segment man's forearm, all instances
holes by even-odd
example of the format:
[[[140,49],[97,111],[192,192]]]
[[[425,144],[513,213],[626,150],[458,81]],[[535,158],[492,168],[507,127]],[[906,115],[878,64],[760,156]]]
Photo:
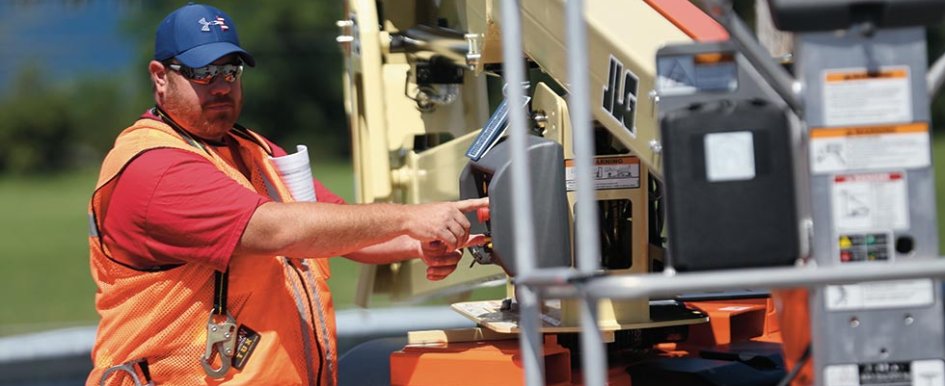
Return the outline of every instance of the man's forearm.
[[[435,242],[447,251],[460,248],[468,241],[470,224],[464,213],[488,206],[488,198],[457,201],[409,205],[393,204],[341,205],[321,203],[266,203],[258,207],[251,218],[233,254],[268,255],[280,255],[312,258],[342,256],[404,236],[411,238],[422,244]],[[393,244],[376,248],[388,252],[395,252],[392,258],[406,258],[412,246]],[[372,256],[375,249],[368,249]]]
[[[408,236],[400,236],[396,238],[385,242],[366,247],[343,256],[362,263],[371,264],[386,264],[403,261],[408,259],[420,257],[422,253],[420,249],[420,242]]]
[[[327,257],[343,255],[396,238],[404,234],[405,212],[404,206],[396,204],[341,205],[321,203],[279,203],[269,202],[258,207],[249,222],[235,253],[296,256],[297,257]]]

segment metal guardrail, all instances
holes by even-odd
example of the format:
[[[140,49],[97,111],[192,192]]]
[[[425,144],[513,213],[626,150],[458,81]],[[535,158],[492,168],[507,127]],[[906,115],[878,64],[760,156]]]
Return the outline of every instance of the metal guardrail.
[[[60,386],[83,385],[92,366],[90,354],[95,338],[96,326],[83,326],[0,338],[0,386]],[[408,330],[470,328],[476,325],[447,307],[395,307],[391,308],[341,310],[336,315],[339,353],[343,353],[363,342],[384,337],[406,336]]]
[[[582,297],[620,299],[664,297],[682,294],[739,289],[766,289],[789,288],[850,284],[875,281],[889,281],[922,278],[945,278],[945,258],[940,258],[883,265],[871,265],[823,267],[791,267],[744,269],[690,273],[659,273],[619,276],[581,275],[574,272],[559,272],[553,275],[522,277],[516,280],[517,284],[541,288],[541,294],[551,298],[578,298]]]

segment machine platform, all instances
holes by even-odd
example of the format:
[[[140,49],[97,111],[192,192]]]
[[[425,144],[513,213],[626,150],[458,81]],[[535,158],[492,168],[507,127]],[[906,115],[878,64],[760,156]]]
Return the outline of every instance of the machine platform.
[[[708,315],[702,311],[686,307],[681,303],[669,301],[652,301],[650,305],[650,321],[635,323],[618,323],[611,321],[602,321],[599,326],[602,331],[610,331],[644,329],[699,324],[709,322]],[[482,326],[499,333],[517,333],[519,329],[518,325],[519,315],[516,309],[502,310],[503,301],[499,300],[481,301],[455,303],[451,307],[462,315]],[[580,332],[580,325],[562,325],[561,310],[561,304],[559,300],[549,300],[544,303],[542,314],[542,330],[546,333],[571,333]]]

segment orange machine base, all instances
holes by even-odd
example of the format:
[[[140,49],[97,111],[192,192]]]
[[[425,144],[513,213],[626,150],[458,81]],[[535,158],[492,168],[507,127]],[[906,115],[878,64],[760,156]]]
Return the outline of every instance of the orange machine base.
[[[524,377],[520,346],[517,339],[483,340],[429,344],[410,344],[390,355],[391,385],[437,386],[446,385],[522,385]],[[689,326],[688,342],[659,344],[650,351],[651,357],[672,358],[697,357],[700,347],[726,347],[734,343],[747,341],[781,343],[781,333],[771,298],[690,302],[690,306],[699,308],[710,315],[710,323]],[[575,386],[583,384],[580,368],[571,369],[571,352],[559,344],[555,334],[547,334],[543,348],[545,367],[545,380],[547,385]],[[608,377],[608,385],[632,385],[632,376],[628,371],[638,360],[611,362]],[[654,384],[652,379],[643,383]]]
[[[432,345],[409,345],[391,355],[391,385],[496,385],[521,385],[524,376],[518,339],[505,340],[455,343]],[[547,385],[571,385],[570,352],[551,340],[545,342],[543,349],[545,361],[545,377]]]
[[[524,376],[520,353],[520,347],[517,339],[456,343],[433,345],[408,345],[401,351],[391,354],[391,386],[409,385],[415,386],[472,385],[518,386],[522,384]],[[543,348],[545,360],[545,379],[547,385],[562,386],[576,386],[584,384],[579,370],[572,373],[569,351],[555,342],[553,336],[548,336]],[[631,377],[622,366],[609,369],[608,384],[631,386]]]

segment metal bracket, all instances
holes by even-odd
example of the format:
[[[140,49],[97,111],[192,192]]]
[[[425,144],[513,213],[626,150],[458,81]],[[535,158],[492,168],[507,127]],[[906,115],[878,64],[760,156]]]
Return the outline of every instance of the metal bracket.
[[[464,37],[468,46],[468,50],[466,56],[466,62],[468,70],[475,70],[477,67],[481,58],[480,45],[481,34],[473,33],[468,33],[464,35]]]

